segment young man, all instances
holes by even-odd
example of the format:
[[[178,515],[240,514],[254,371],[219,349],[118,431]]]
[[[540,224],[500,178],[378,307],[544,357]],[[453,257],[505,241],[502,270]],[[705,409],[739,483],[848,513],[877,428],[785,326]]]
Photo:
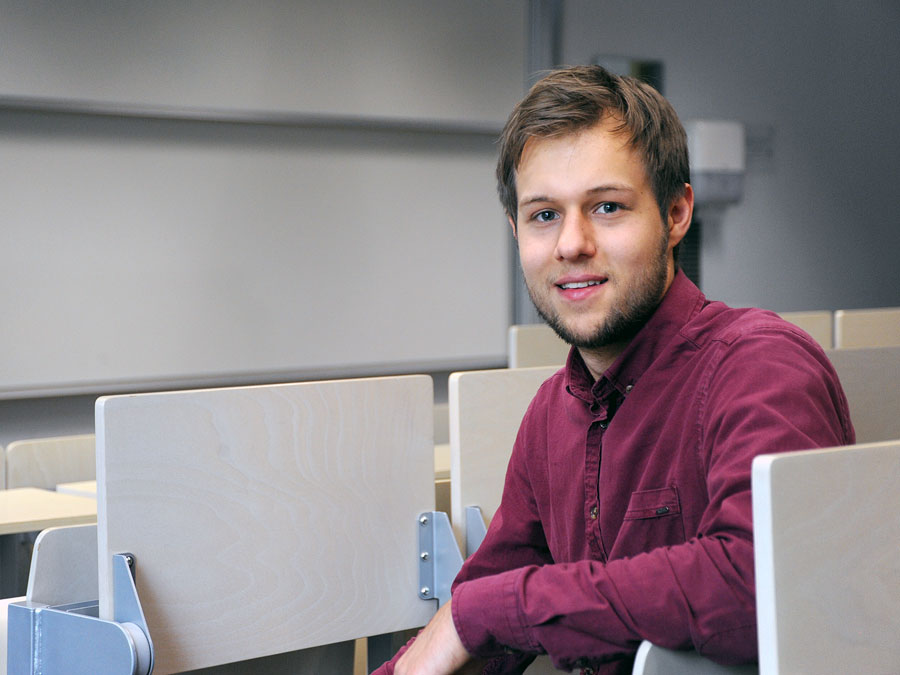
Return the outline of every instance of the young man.
[[[558,668],[589,673],[628,673],[641,639],[672,648],[692,648],[722,663],[754,662],[757,655],[750,487],[751,460],[758,454],[848,444],[855,441],[846,401],[833,369],[819,346],[801,330],[762,310],[732,308],[709,300],[676,268],[674,251],[690,226],[693,204],[684,131],[671,106],[650,87],[591,66],[555,71],[537,84],[513,112],[503,133],[498,171],[500,194],[517,242],[527,287],[540,314],[572,347],[566,366],[542,385],[524,418],[511,458],[500,507],[479,550],[467,560],[455,583],[452,598],[409,646],[379,673],[437,674],[457,672],[520,673],[535,654],[546,652]]]

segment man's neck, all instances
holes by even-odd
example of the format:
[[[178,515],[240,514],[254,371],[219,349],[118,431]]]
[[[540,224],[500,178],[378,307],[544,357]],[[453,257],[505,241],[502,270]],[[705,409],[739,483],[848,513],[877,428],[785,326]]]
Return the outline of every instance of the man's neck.
[[[625,349],[630,341],[624,341],[593,349],[577,348],[595,383],[603,374],[615,361],[618,357]]]

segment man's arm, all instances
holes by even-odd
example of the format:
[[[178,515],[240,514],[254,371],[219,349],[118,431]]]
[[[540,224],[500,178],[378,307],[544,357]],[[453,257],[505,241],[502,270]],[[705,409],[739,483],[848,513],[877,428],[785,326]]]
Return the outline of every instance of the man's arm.
[[[464,675],[482,673],[485,660],[474,659],[466,650],[459,639],[451,615],[451,601],[444,605],[410,645],[397,662],[393,671],[395,675],[442,675],[456,673]]]
[[[477,552],[467,559],[453,586],[454,591],[461,581],[497,574],[512,569],[533,565],[544,565],[552,562],[530,487],[524,462],[511,463],[508,470],[500,509],[491,521],[485,538]],[[446,669],[466,664],[461,673],[481,673],[488,662],[494,662],[492,672],[508,672],[517,668],[522,670],[534,657],[523,653],[511,654],[499,647],[497,657],[486,659],[475,659],[465,648],[459,638],[452,616],[452,600],[440,609],[425,628],[387,663],[372,674],[387,675],[418,672],[429,673],[457,672]],[[522,447],[521,430],[512,454],[521,454]]]

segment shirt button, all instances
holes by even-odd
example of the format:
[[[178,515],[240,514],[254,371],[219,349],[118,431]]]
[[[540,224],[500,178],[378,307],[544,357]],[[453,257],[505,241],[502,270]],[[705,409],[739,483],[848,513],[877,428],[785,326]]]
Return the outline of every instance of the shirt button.
[[[607,421],[603,421],[599,423],[600,428],[602,429],[606,429],[608,427],[608,423]]]
[[[626,386],[625,391],[626,394],[630,393],[633,389],[633,386],[635,385],[630,384]]]
[[[596,519],[598,516],[598,511],[599,513],[598,505],[597,507],[596,505],[591,508],[590,515],[592,519]]]

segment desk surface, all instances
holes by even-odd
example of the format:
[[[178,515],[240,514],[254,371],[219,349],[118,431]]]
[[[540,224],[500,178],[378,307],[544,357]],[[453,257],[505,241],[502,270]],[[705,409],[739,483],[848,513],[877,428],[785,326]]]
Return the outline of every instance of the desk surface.
[[[80,481],[63,483],[56,485],[56,491],[59,493],[95,498],[97,493],[97,485],[96,480],[90,480],[86,481]]]
[[[0,535],[30,532],[58,526],[94,523],[97,519],[97,501],[91,498],[57,493],[52,491],[29,487],[0,490]]]

